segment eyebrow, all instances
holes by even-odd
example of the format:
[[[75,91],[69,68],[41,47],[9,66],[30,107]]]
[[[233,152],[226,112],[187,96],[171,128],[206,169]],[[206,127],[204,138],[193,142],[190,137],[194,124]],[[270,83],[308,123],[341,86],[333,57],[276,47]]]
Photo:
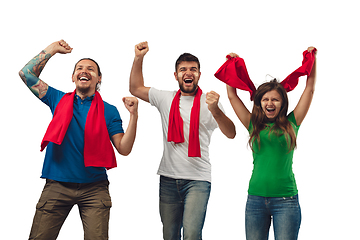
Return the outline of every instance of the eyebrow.
[[[80,64],[79,63],[76,67],[76,68],[83,67],[90,68],[94,68],[95,70],[95,67],[90,65],[85,66]]]
[[[193,69],[198,70],[198,68],[196,67],[190,67],[191,70],[195,70]],[[186,67],[180,67],[179,70],[187,69],[186,68]]]

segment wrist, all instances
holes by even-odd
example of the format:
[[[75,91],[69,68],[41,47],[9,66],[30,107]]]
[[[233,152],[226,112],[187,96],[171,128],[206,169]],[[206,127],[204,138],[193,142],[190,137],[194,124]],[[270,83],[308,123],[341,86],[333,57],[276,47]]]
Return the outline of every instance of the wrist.
[[[220,109],[217,105],[216,106],[209,108],[209,110],[213,116],[214,117],[216,117],[220,115],[222,111]]]
[[[136,112],[130,112],[130,118],[132,118],[137,119],[138,117],[138,111],[134,111]]]
[[[56,54],[57,52],[58,54],[58,49],[56,49],[55,44],[59,44],[57,43],[57,42],[50,45],[43,50],[45,53],[46,54],[50,54],[52,56]]]
[[[134,61],[137,62],[143,62],[144,56],[145,55],[135,55]]]

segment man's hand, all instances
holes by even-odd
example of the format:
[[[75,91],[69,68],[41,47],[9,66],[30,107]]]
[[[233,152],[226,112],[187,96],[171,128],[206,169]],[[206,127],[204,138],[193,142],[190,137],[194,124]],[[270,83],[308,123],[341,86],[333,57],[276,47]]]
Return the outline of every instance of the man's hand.
[[[220,96],[220,95],[213,91],[206,93],[206,103],[208,104],[208,108],[214,115],[214,111],[215,111],[219,110],[218,105],[219,100]]]
[[[68,43],[63,40],[59,40],[61,41],[57,41],[51,44],[46,48],[43,50],[47,53],[52,55],[52,56],[56,54],[57,53],[64,54],[71,53],[73,48],[70,47]]]
[[[135,114],[137,113],[138,105],[138,99],[135,97],[125,97],[121,100],[123,100],[125,106],[130,113],[131,114]]]
[[[148,42],[145,41],[140,43],[135,46],[135,57],[140,57],[140,58],[144,57],[147,52],[149,51]]]
[[[226,116],[218,106],[220,95],[213,91],[206,93],[206,103],[208,104],[208,108],[218,125],[222,133],[229,138],[234,138],[236,135],[236,131],[235,126],[231,120]]]

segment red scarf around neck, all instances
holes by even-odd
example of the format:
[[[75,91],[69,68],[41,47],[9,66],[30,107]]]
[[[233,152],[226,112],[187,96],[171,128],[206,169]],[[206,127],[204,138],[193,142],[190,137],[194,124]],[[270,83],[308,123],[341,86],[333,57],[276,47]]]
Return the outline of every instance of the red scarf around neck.
[[[240,57],[232,58],[228,55],[227,56],[228,60],[221,66],[215,74],[215,77],[229,85],[229,86],[250,92],[250,97],[252,101],[256,90],[256,89],[248,74],[244,60]],[[285,78],[281,83],[287,92],[291,91],[297,86],[300,76],[309,75],[311,72],[315,59],[315,54],[317,50],[315,48],[310,54],[307,50],[303,52],[303,58],[302,65]]]
[[[113,149],[107,129],[104,113],[104,103],[99,93],[96,91],[87,116],[84,133],[84,161],[85,167],[103,167],[110,169],[117,166],[115,154]],[[73,114],[73,104],[76,90],[74,92],[65,94],[59,102],[54,112],[53,118],[48,127],[41,144],[41,151],[43,151],[49,142],[51,142],[60,145],[62,142],[72,118]]]
[[[199,126],[200,104],[200,100],[202,93],[202,91],[199,86],[193,102],[193,106],[191,110],[190,121],[190,127],[188,153],[188,157],[201,157],[200,143],[199,138]],[[175,144],[184,142],[183,121],[180,115],[180,110],[179,108],[181,92],[179,89],[172,102],[170,110],[169,119],[168,132],[167,141],[169,142],[173,141]]]

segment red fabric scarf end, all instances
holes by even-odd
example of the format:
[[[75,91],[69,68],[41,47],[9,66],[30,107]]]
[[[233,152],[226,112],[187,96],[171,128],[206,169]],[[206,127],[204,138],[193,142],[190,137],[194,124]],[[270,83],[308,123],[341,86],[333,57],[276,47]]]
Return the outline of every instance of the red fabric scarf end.
[[[85,124],[84,139],[84,161],[85,167],[103,167],[110,169],[117,166],[115,154],[113,149],[107,129],[104,113],[104,103],[99,93],[95,91],[95,95],[90,107]],[[42,152],[49,142],[52,142],[56,144],[61,145],[70,123],[73,116],[73,105],[76,90],[74,92],[65,94],[59,102],[54,112],[53,118],[48,127],[41,144],[41,150]]]
[[[201,157],[200,143],[199,136],[199,126],[200,104],[200,100],[202,93],[202,91],[199,86],[193,102],[193,106],[191,110],[190,121],[189,136],[188,157]],[[175,144],[184,142],[183,121],[181,117],[179,108],[181,91],[179,89],[172,102],[169,115],[169,120],[167,142],[174,142]]]

